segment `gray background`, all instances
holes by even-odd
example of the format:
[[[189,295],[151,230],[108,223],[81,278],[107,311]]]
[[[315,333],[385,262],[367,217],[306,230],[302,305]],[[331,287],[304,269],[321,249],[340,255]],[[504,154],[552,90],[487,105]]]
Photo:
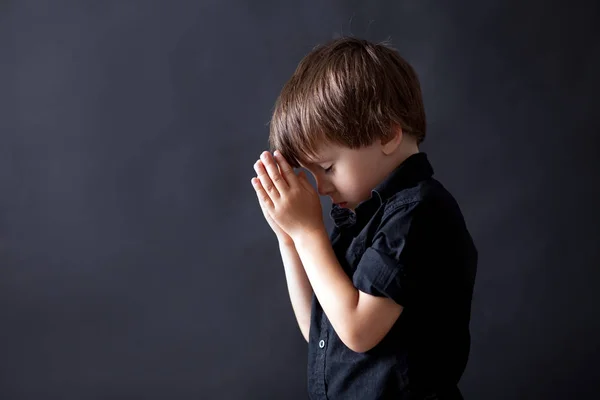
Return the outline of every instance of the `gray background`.
[[[599,125],[596,99],[599,71],[598,2],[498,1],[122,1],[3,1],[0,5],[0,399],[305,399],[306,347],[292,313],[275,238],[262,218],[251,184],[252,164],[267,146],[268,122],[275,97],[301,57],[317,44],[346,33],[377,41],[389,39],[416,68],[422,81],[429,122],[428,137],[422,149],[428,153],[438,176],[459,200],[481,255],[473,308],[471,360],[460,386],[468,399],[563,399],[585,394],[600,396],[599,250],[597,163]]]

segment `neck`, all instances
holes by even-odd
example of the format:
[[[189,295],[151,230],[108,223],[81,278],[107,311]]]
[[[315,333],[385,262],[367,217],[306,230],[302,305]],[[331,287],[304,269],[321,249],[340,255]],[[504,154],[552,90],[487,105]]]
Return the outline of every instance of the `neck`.
[[[411,156],[420,152],[419,148],[415,140],[403,140],[394,153],[390,155],[389,160],[389,172],[391,172],[407,159]]]

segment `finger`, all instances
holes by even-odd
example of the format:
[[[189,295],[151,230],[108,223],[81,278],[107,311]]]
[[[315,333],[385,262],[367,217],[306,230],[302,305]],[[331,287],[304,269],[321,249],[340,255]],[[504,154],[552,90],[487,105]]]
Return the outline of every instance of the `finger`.
[[[259,160],[254,164],[254,168],[257,173],[258,179],[260,180],[262,187],[265,191],[271,198],[276,199],[279,197],[279,193],[277,189],[274,185],[268,174],[265,169],[263,163]]]
[[[280,194],[289,188],[288,184],[282,175],[275,160],[273,158],[269,152],[262,152],[261,159],[271,180],[279,192]]]
[[[305,171],[300,171],[297,176],[300,180],[304,180],[308,178],[307,177]]]
[[[308,180],[308,178],[305,172],[306,171],[301,171],[298,176],[300,184],[304,186],[306,188],[310,190],[314,190],[314,189]]]
[[[262,186],[260,179],[254,177],[251,181],[257,195],[260,204],[262,209],[268,208],[272,208],[273,204],[269,196]]]
[[[289,185],[297,183],[297,177],[294,172],[293,169],[278,150],[275,150],[274,155],[277,162],[281,170],[281,173]]]

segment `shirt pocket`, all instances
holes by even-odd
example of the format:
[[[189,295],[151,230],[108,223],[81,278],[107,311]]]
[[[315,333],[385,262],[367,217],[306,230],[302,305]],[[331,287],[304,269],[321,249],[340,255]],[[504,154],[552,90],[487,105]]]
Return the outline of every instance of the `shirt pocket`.
[[[350,278],[352,278],[363,255],[367,247],[366,242],[364,237],[358,236],[353,239],[345,253],[345,259],[347,266],[347,272]]]

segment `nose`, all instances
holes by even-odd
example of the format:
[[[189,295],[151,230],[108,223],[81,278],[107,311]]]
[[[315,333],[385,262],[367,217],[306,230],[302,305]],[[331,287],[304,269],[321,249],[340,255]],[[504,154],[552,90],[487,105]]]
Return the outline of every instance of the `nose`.
[[[331,184],[322,179],[316,178],[317,192],[322,196],[328,195],[334,192]]]

